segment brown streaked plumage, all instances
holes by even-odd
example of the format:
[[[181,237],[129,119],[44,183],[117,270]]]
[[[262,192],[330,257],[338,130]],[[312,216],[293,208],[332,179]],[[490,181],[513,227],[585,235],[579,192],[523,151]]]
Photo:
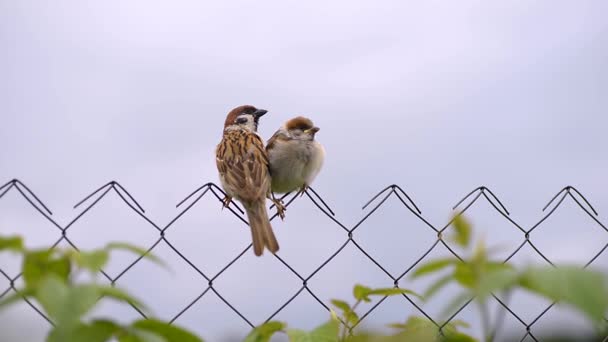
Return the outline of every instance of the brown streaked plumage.
[[[243,204],[248,217],[252,233],[253,246],[255,255],[260,256],[265,248],[274,254],[280,249],[271,227],[265,203],[265,198],[271,198],[271,180],[268,167],[268,159],[262,139],[256,134],[258,119],[267,112],[248,105],[238,107],[232,110],[227,116],[224,127],[223,137],[216,149],[216,162],[222,186],[227,195],[224,201],[224,206],[228,206],[233,197]],[[283,208],[279,207],[281,216]]]

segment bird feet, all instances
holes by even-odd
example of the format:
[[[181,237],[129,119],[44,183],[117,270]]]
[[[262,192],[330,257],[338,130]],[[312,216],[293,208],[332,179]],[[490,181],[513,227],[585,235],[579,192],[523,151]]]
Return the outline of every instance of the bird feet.
[[[305,184],[301,186],[298,192],[297,194],[296,192],[296,198],[299,195],[301,197],[303,196],[305,192],[308,188],[308,185]]]
[[[285,217],[285,214],[286,208],[283,203],[282,200],[278,199],[273,196],[272,196],[271,200],[277,209],[277,213],[281,219],[282,221]]]
[[[227,195],[222,199],[222,209],[227,208],[230,204],[232,201],[232,197]]]

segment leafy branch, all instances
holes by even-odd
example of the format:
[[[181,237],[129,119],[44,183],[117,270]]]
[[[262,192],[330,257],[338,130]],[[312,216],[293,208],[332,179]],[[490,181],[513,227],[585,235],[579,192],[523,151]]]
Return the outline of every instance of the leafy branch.
[[[47,337],[47,342],[105,342],[114,338],[121,342],[203,342],[198,337],[184,329],[156,319],[148,319],[138,320],[128,325],[123,325],[111,320],[94,319],[88,320],[84,318],[97,304],[101,298],[108,298],[117,301],[131,304],[149,311],[142,302],[127,292],[113,286],[99,284],[94,281],[76,284],[74,275],[81,271],[91,273],[93,280],[108,263],[112,250],[126,250],[163,265],[161,261],[144,250],[128,244],[120,243],[111,243],[103,248],[85,252],[72,249],[44,249],[30,250],[25,247],[21,237],[13,236],[11,237],[0,237],[0,251],[15,253],[23,255],[22,272],[25,285],[0,301],[0,310],[24,298],[35,299],[54,324]]]
[[[599,328],[605,327],[605,315],[608,310],[608,282],[605,275],[599,272],[572,265],[560,266],[527,266],[519,270],[507,263],[491,259],[492,251],[486,247],[483,240],[472,246],[471,237],[472,226],[460,214],[454,218],[452,241],[462,247],[470,250],[470,256],[462,260],[455,257],[433,260],[421,265],[414,271],[412,278],[418,278],[450,270],[433,283],[422,296],[428,300],[448,284],[456,282],[463,290],[444,310],[442,317],[446,316],[474,298],[481,312],[484,341],[493,341],[499,328],[490,326],[488,303],[488,299],[496,293],[509,293],[516,289],[522,289],[561,304],[569,305],[583,314]]]

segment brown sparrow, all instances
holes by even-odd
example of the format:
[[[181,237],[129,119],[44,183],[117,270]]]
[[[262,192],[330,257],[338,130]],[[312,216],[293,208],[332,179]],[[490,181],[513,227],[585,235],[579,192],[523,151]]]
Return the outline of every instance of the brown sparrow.
[[[224,207],[228,206],[233,198],[237,199],[244,206],[252,233],[253,246],[255,255],[260,256],[263,252],[264,247],[274,254],[280,249],[272,229],[265,203],[265,198],[270,198],[275,201],[271,191],[271,179],[268,166],[269,162],[262,139],[257,134],[258,120],[268,111],[248,105],[233,108],[227,116],[224,126],[223,137],[216,149],[216,162],[221,183],[226,195],[223,201]],[[283,207],[279,202],[275,202],[282,218]]]
[[[273,192],[280,193],[286,193],[299,189],[299,193],[303,194],[303,192],[313,181],[321,169],[324,159],[325,151],[322,145],[314,140],[316,134],[320,129],[314,126],[312,121],[307,118],[299,116],[289,120],[269,139],[266,149],[270,163],[270,173],[272,177],[271,187]]]

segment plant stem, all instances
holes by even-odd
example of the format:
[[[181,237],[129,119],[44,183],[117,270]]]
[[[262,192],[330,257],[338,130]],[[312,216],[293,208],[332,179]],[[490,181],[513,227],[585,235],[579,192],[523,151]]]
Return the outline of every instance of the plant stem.
[[[496,320],[494,326],[490,335],[490,341],[494,340],[499,330],[500,330],[505,319],[506,311],[506,307],[507,307],[511,297],[511,291],[507,291],[505,295],[505,301],[504,305],[501,305],[501,308],[499,312],[496,316]]]
[[[363,301],[359,300],[353,305],[352,310],[354,312],[358,306],[358,305]]]
[[[483,341],[486,342],[490,342],[494,339],[490,336],[490,327],[488,310],[487,303],[484,301],[478,301],[480,312],[482,324],[483,336]]]
[[[345,341],[347,336],[347,331],[351,328],[347,325],[349,325],[349,320],[346,314],[345,313],[344,319],[345,323],[344,328],[342,332],[342,336],[340,337],[340,341],[343,342]],[[353,306],[351,310],[353,311],[351,312],[355,312],[356,309],[361,302],[361,300],[358,300]]]

